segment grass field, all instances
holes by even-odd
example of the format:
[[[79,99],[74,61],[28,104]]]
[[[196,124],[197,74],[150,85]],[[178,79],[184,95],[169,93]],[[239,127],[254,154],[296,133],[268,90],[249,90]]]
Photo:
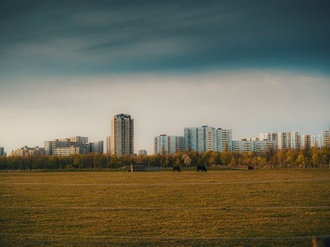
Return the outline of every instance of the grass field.
[[[113,172],[0,172],[0,246],[174,246],[311,246],[313,235],[330,235],[330,170],[282,170],[230,170],[210,171],[206,173],[198,173],[194,171],[184,171],[180,173],[166,172],[145,172],[137,173]]]

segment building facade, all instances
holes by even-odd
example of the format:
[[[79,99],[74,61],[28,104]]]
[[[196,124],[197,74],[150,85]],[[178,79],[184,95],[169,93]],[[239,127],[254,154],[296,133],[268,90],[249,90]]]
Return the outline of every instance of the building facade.
[[[110,148],[111,143],[110,145],[111,142],[111,136],[107,136],[106,139],[106,153],[109,154],[111,153]]]
[[[138,151],[138,155],[147,155],[147,151],[148,150],[142,149]]]
[[[255,152],[260,153],[264,152],[268,150],[274,149],[274,148],[276,145],[275,141],[265,140],[261,140],[258,138],[246,138],[248,139],[243,139],[239,141],[232,141],[232,151],[239,152]]]
[[[46,141],[44,142],[45,150],[45,154],[48,155],[63,156],[67,156],[75,154],[84,154],[97,152],[98,153],[103,153],[103,141],[96,142],[90,143],[88,141],[88,137],[75,136],[75,137],[66,138],[60,139],[55,139],[52,141]]]
[[[287,149],[289,148],[288,144],[289,146],[289,141],[291,134],[290,136],[290,132],[279,132],[277,136],[277,148],[280,149]]]
[[[216,151],[223,152],[233,151],[232,150],[232,130],[230,129],[226,129],[218,128],[217,131],[217,147]]]
[[[301,136],[299,132],[292,132],[290,133],[289,142],[289,148],[294,149],[300,149],[301,147]]]
[[[59,147],[54,149],[53,151],[53,155],[56,156],[67,156],[77,154],[81,154],[82,152],[82,150],[78,147],[71,145],[73,146],[67,147]]]
[[[311,141],[311,135],[302,135],[301,138],[301,149],[310,149],[312,145],[310,144],[312,144]]]
[[[227,129],[217,128],[206,126],[201,127],[185,128],[184,131],[184,150],[188,152],[189,151],[205,152],[210,151],[217,151],[221,152],[226,151],[232,151],[232,129]]]
[[[89,153],[98,153],[102,154],[103,153],[104,145],[103,141],[98,141],[100,142],[96,142],[88,143],[89,147]]]
[[[5,154],[4,147],[1,147],[0,145],[0,156],[5,156]]]
[[[300,149],[301,147],[301,135],[297,132],[279,132],[277,133],[263,133],[259,134],[259,140],[262,141],[271,141],[272,143],[273,148],[280,149]]]
[[[173,154],[184,150],[184,137],[182,136],[173,136],[161,135],[154,138],[154,153],[157,154]]]
[[[110,154],[119,156],[124,155],[134,155],[134,119],[132,119],[130,115],[126,114],[118,114],[113,117],[111,124],[110,150]]]
[[[27,157],[28,156],[36,156],[45,155],[45,149],[37,146],[35,147],[31,147],[25,146],[21,148],[17,148],[17,149],[12,151],[12,155],[15,156]]]
[[[322,147],[328,147],[329,149],[330,145],[330,128],[329,128],[325,130],[323,130],[321,131],[320,136],[320,143]]]

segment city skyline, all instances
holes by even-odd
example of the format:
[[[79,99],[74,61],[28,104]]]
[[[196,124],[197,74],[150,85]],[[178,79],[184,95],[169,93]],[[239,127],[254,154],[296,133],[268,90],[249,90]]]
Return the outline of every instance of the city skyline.
[[[153,141],[153,154],[161,153],[173,154],[180,151],[187,152],[190,150],[201,152],[210,151],[239,151],[248,150],[237,146],[246,143],[250,145],[256,145],[255,141],[266,141],[261,145],[266,145],[268,141],[276,141],[272,145],[273,148],[284,149],[302,149],[307,147],[328,147],[329,143],[329,136],[330,128],[323,129],[316,133],[301,133],[297,131],[265,132],[254,136],[246,136],[237,140],[232,138],[232,129],[215,128],[211,126],[204,125],[199,127],[185,127],[182,135],[175,136],[164,134],[164,133],[154,137]],[[106,143],[102,140],[97,142],[88,142],[88,137],[76,136],[72,136],[69,138],[56,138],[51,141],[44,141],[44,146],[23,145],[7,152],[0,144],[0,156],[3,156],[4,154],[11,155],[22,150],[35,149],[33,148],[41,149],[46,155],[50,155],[49,146],[56,142],[64,142],[59,145],[67,148],[74,144],[81,143],[90,145],[91,150],[86,152],[96,152],[114,155],[133,154],[143,153],[147,152],[148,155],[152,153],[144,149],[134,150],[134,124],[134,119],[128,114],[121,113],[115,115],[111,121],[111,134],[115,133],[120,139],[124,140],[124,151],[114,146],[122,146],[118,141],[110,144],[111,135],[106,137]],[[202,136],[207,139],[206,142],[196,143],[197,131]],[[65,152],[65,155],[76,153],[78,153],[82,150],[57,150],[60,152]],[[166,143],[171,150],[164,150],[161,146]],[[129,136],[133,136],[133,139],[124,136],[129,132]],[[126,134],[122,135],[123,124]],[[193,139],[190,139],[191,132],[194,132]],[[179,142],[175,139],[182,138]],[[268,147],[262,146],[263,150]],[[179,149],[177,145],[182,146]],[[119,130],[115,131],[116,127]],[[121,121],[119,123],[117,119]],[[212,143],[212,146],[208,146]]]
[[[14,0],[0,2],[1,21],[0,27],[0,144],[7,152],[26,145],[43,146],[43,141],[68,136],[88,136],[92,141],[103,140],[105,144],[112,116],[121,112],[128,113],[135,118],[135,151],[144,149],[152,154],[154,137],[161,134],[182,135],[185,127],[214,126],[233,130],[233,140],[254,136],[264,132],[298,131],[302,134],[316,134],[330,126],[329,106],[330,102],[330,38],[328,34],[330,2],[321,0],[314,2],[302,0],[284,1],[211,1],[167,1],[162,3],[151,1],[126,1],[122,2],[81,0],[78,6],[75,1],[29,1]]]

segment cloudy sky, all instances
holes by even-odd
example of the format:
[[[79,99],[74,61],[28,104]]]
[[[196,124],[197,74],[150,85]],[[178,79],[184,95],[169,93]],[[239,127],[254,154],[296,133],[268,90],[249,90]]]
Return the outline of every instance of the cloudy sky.
[[[110,133],[110,121],[115,114],[122,113],[130,114],[135,120],[135,150],[144,149],[153,154],[153,138],[160,134],[183,135],[184,127],[198,127],[205,125],[232,129],[234,139],[257,136],[263,132],[298,131],[302,134],[317,134],[321,129],[330,128],[330,34],[330,3],[326,0],[307,1],[303,0],[288,0],[268,1],[260,0],[148,1],[136,0],[132,1],[42,0],[5,0],[0,2],[0,144],[8,152],[22,146],[43,146],[44,141],[78,135],[88,136],[90,141],[105,140]]]

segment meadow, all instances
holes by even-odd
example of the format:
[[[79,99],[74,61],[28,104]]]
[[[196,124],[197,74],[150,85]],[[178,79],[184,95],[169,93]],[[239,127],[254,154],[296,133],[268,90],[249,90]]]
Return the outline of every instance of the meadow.
[[[274,169],[272,170],[221,170],[204,172],[186,171],[177,174],[170,171],[154,172],[113,172],[109,171],[61,172],[0,172],[0,246],[312,246],[312,236],[330,234],[330,169]]]

